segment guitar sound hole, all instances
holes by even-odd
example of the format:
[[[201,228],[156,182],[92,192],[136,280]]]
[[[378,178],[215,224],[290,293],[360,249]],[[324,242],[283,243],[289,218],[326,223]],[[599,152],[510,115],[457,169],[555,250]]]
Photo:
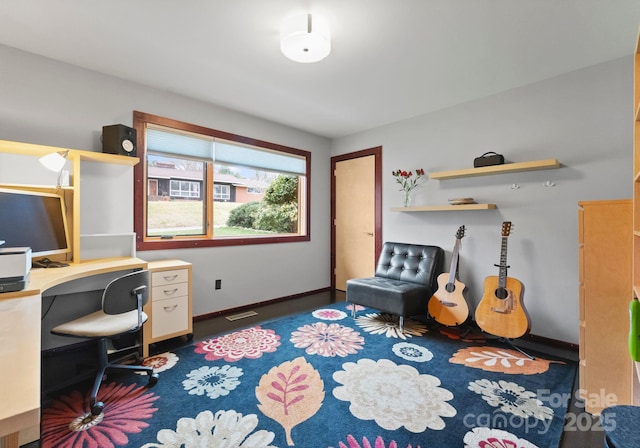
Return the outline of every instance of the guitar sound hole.
[[[455,284],[451,283],[447,283],[445,287],[445,290],[450,293],[455,291]]]
[[[508,297],[508,293],[506,289],[504,288],[497,288],[495,292],[495,296],[499,299],[505,299]]]

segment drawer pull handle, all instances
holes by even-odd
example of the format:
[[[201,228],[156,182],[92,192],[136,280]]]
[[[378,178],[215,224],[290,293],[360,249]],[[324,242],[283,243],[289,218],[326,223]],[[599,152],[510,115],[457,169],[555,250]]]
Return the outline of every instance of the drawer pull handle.
[[[178,290],[178,288],[174,288],[173,290],[163,290],[163,293],[168,296],[171,295],[175,294]]]
[[[163,276],[163,279],[166,281],[170,281],[175,280],[178,276],[176,273],[175,275],[167,276]]]
[[[170,306],[165,306],[163,307],[164,311],[169,312],[170,312],[174,310],[178,307],[177,303],[176,305]]]

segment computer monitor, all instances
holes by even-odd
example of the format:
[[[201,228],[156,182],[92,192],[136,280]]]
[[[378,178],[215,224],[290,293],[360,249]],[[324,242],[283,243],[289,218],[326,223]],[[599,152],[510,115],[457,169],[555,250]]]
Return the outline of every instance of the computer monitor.
[[[4,247],[31,247],[33,258],[58,254],[66,254],[71,252],[64,199],[61,195],[32,191],[14,189],[0,188],[0,239],[5,241]]]

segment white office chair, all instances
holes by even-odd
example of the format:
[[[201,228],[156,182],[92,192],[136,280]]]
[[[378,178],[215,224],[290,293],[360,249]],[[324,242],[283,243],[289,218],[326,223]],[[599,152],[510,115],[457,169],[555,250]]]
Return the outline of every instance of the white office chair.
[[[153,372],[153,368],[139,365],[114,364],[108,361],[107,342],[109,338],[138,331],[147,320],[147,316],[143,311],[143,306],[147,303],[149,296],[149,271],[143,270],[130,273],[111,281],[106,287],[102,296],[102,309],[69,322],[57,326],[50,331],[54,334],[74,337],[91,338],[98,339],[98,369],[91,395],[90,406],[91,413],[96,416],[101,414],[104,408],[104,404],[97,401],[97,394],[107,369],[126,369],[136,371],[143,371],[147,373],[149,386],[156,384],[158,379],[158,374]]]

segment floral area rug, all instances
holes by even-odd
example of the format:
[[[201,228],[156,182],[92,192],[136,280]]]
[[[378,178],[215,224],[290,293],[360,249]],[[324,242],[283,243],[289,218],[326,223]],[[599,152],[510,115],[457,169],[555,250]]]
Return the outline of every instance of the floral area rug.
[[[47,402],[42,412],[41,447],[142,447],[281,448],[292,446],[307,448],[361,448],[492,447],[545,448],[558,446],[576,372],[575,363],[536,355],[534,361],[503,345],[449,338],[435,331],[428,332],[424,323],[406,319],[403,334],[399,330],[397,318],[358,306],[358,316],[354,321],[345,302],[333,306],[228,333],[144,360],[155,368],[161,378],[153,388],[146,388],[146,376],[130,374],[108,376],[98,398],[105,403],[104,413],[94,418],[88,412],[88,387],[67,391]]]

